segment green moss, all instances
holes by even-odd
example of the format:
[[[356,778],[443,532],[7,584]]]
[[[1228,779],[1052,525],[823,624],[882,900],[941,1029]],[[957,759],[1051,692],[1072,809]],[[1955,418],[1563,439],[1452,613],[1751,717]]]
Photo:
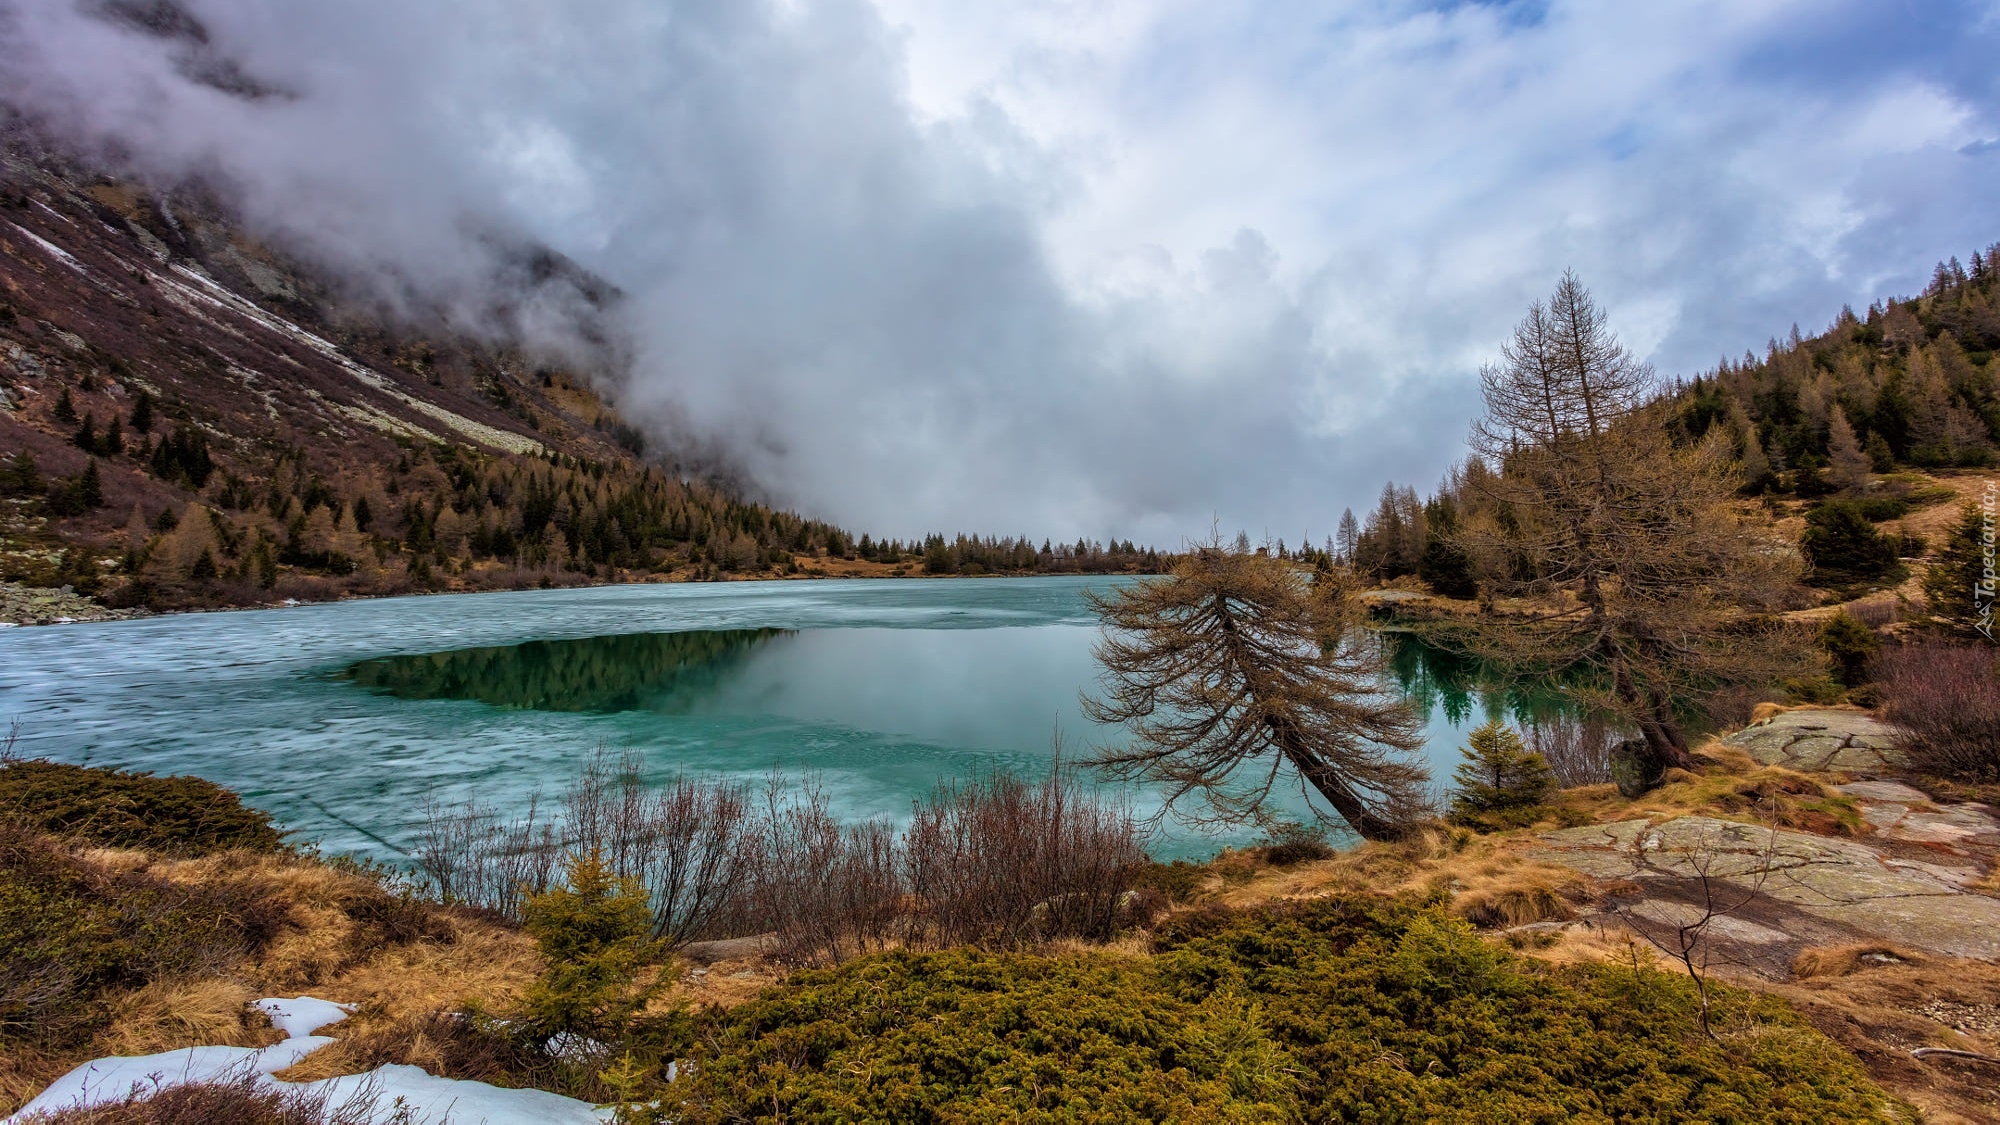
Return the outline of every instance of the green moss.
[[[1354,895],[1249,911],[1212,911],[1179,916],[1158,934],[1156,956],[994,954],[964,950],[925,955],[883,954],[823,972],[801,974],[744,1007],[705,1014],[681,1030],[694,1069],[658,1112],[679,1121],[762,1119],[830,1120],[1537,1121],[1893,1121],[1897,1107],[1867,1080],[1858,1063],[1775,1001],[1717,989],[1719,1043],[1700,1034],[1689,982],[1646,966],[1551,968],[1498,949],[1434,906]]]
[[[20,758],[0,765],[0,817],[38,831],[103,846],[195,854],[235,848],[269,852],[281,847],[281,836],[267,814],[244,806],[234,792],[193,776],[158,778],[146,774]]]

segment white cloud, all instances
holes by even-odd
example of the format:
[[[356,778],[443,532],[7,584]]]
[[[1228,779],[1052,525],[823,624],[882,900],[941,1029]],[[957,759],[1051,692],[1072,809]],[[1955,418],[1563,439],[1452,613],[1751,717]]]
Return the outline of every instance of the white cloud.
[[[632,294],[637,407],[678,412],[731,445],[778,497],[879,533],[949,529],[1176,539],[1222,521],[1292,535],[1369,501],[1386,475],[1427,484],[1460,452],[1478,364],[1565,267],[1576,267],[1612,309],[1615,327],[1671,374],[1923,279],[1934,259],[1992,239],[2000,154],[1963,148],[2000,131],[1990,86],[1949,78],[1994,53],[1990,20],[1940,4],[1921,35],[1898,39],[1865,3],[1548,4],[1029,0],[1009,5],[847,0],[642,0],[453,2],[200,0],[218,51],[300,96],[246,104],[179,78],[165,47],[50,0],[0,0],[8,95],[63,109],[79,133],[120,140],[162,173],[217,162],[241,180],[251,217],[349,271],[383,271],[440,293],[479,285],[488,265],[468,229],[516,230],[570,253]]]

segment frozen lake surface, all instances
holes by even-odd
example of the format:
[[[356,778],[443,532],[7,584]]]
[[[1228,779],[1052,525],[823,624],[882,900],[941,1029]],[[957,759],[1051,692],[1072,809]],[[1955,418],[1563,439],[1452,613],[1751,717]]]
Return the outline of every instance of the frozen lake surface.
[[[1117,735],[1084,719],[1076,698],[1094,683],[1096,626],[1083,592],[1119,582],[1104,577],[649,585],[399,598],[0,631],[0,724],[19,722],[21,754],[207,778],[230,787],[325,849],[394,861],[406,854],[426,792],[516,810],[537,790],[555,794],[596,747],[639,752],[654,777],[678,771],[761,781],[773,770],[816,770],[843,816],[901,815],[939,779],[1000,767],[1035,776],[1047,768],[1058,729],[1071,756]],[[1169,823],[1151,848],[1159,856],[1205,854],[1251,834],[1194,835]],[[1431,720],[1433,770],[1448,778],[1463,727],[1437,714]],[[1142,813],[1157,807],[1149,792],[1123,790]]]

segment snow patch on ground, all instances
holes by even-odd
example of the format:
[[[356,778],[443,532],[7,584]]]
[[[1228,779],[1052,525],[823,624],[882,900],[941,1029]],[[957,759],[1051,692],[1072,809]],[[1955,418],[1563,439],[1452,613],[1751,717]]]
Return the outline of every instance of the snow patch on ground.
[[[115,1056],[83,1064],[58,1079],[7,1121],[11,1123],[38,1113],[121,1100],[136,1089],[144,1091],[184,1084],[232,1080],[246,1073],[268,1075],[296,1064],[313,1051],[335,1041],[328,1036],[293,1037],[264,1048],[214,1046],[189,1048],[143,1056]]]
[[[415,1066],[388,1064],[365,1074],[335,1078],[300,1085],[327,1094],[329,1106],[375,1094],[378,1117],[386,1119],[400,1108],[424,1122],[450,1121],[459,1125],[524,1122],[539,1125],[598,1125],[611,1119],[611,1112],[578,1100],[539,1090],[499,1088],[480,1082],[439,1078]]]
[[[309,1036],[320,1029],[343,1020],[352,1012],[354,1007],[304,996],[291,999],[267,998],[256,1001],[254,1005],[265,1013],[274,1027],[285,1033],[288,1039]]]
[[[328,1106],[369,1105],[371,1121],[387,1122],[402,1114],[421,1122],[465,1125],[525,1122],[535,1125],[598,1125],[611,1119],[611,1110],[544,1091],[502,1088],[479,1082],[439,1078],[413,1066],[390,1064],[365,1073],[305,1083],[283,1083],[270,1076],[291,1066],[335,1039],[310,1033],[345,1019],[353,1007],[305,996],[293,998],[265,998],[255,1003],[288,1038],[264,1048],[214,1046],[188,1048],[146,1056],[105,1058],[81,1065],[53,1083],[1,1125],[14,1125],[37,1113],[121,1101],[135,1091],[147,1093],[182,1084],[237,1080],[249,1073],[268,1085],[326,1095]]]

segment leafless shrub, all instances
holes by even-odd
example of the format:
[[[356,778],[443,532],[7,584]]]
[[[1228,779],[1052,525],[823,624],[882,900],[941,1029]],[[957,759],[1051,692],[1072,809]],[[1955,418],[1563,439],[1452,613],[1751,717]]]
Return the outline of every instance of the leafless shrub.
[[[380,1107],[380,1091],[366,1087],[339,1103],[332,1103],[326,1092],[306,1087],[272,1085],[252,1070],[207,1082],[135,1088],[119,1100],[37,1114],[22,1119],[22,1125],[303,1125],[414,1125],[419,1119],[405,1106]]]
[[[927,938],[941,944],[976,943],[1005,946],[1060,936],[1105,937],[1115,928],[1121,898],[1132,885],[1134,866],[1144,860],[1139,827],[1128,809],[1107,805],[1086,791],[1059,760],[1046,779],[1034,784],[1006,774],[994,774],[963,783],[945,783],[918,805],[906,837],[910,886],[921,910]]]
[[[904,865],[904,841],[888,821],[876,819],[846,828],[832,883],[831,905],[850,944],[858,950],[880,949],[901,932],[906,903],[902,873]]]
[[[647,785],[641,759],[629,750],[615,761],[600,751],[565,794],[566,830],[564,848],[602,855],[617,877],[637,879],[647,888],[654,913],[653,937],[673,948],[705,936],[729,909],[728,899],[745,874],[756,844],[747,791],[740,785],[691,779],[682,774],[657,790]]]
[[[796,964],[834,964],[864,944],[879,943],[886,934],[880,920],[892,915],[899,892],[892,863],[884,863],[882,852],[893,857],[896,843],[889,827],[874,822],[847,829],[831,813],[826,795],[816,776],[791,785],[775,772],[766,786],[762,808],[753,831],[748,896],[736,911],[745,928],[776,933],[778,957]]]
[[[654,912],[654,937],[672,949],[693,941],[769,933],[778,958],[800,965],[830,964],[896,942],[916,945],[974,943],[1007,946],[1054,937],[1107,937],[1118,925],[1121,903],[1144,856],[1139,825],[1129,810],[1100,801],[1060,762],[1044,781],[1030,783],[1004,773],[944,784],[916,803],[910,828],[900,833],[886,820],[844,825],[834,814],[818,777],[773,774],[758,798],[736,783],[679,777],[656,789],[648,787],[637,757],[597,754],[565,792],[559,821],[543,819],[533,802],[525,818],[508,824],[478,805],[428,804],[416,854],[423,873],[444,900],[495,910],[517,920],[527,897],[551,886],[562,855],[595,852],[616,874],[645,886]]]
[[[1905,620],[1904,603],[1901,597],[1891,592],[1883,592],[1847,604],[1843,609],[1872,630],[1879,630],[1888,625]]]
[[[1886,717],[1905,732],[1897,744],[1915,770],[1942,778],[1975,783],[2000,782],[2000,669],[1996,669],[1996,650],[1991,646],[1921,643],[1885,648],[1875,659],[1874,670],[1884,701]]]
[[[1561,787],[1568,788],[1607,783],[1613,780],[1610,765],[1610,751],[1622,736],[1601,717],[1582,718],[1566,715],[1557,715],[1549,718],[1530,721],[1525,730],[1528,747],[1547,761]]]
[[[415,852],[418,866],[442,901],[492,910],[518,922],[526,897],[547,890],[555,877],[563,847],[554,824],[541,816],[539,795],[531,799],[525,817],[504,823],[496,812],[469,799],[462,805],[449,805],[427,795],[423,809],[425,824],[419,833]]]
[[[1773,870],[1778,844],[1776,825],[1769,827],[1765,849],[1747,871],[1729,872],[1734,865],[1724,843],[1705,831],[1691,843],[1670,849],[1674,859],[1688,868],[1700,901],[1689,904],[1684,914],[1669,922],[1658,922],[1626,906],[1617,911],[1630,930],[1683,967],[1697,989],[1699,1025],[1706,1036],[1717,1039],[1711,1023],[1711,995],[1708,976],[1715,953],[1709,934],[1716,921],[1747,906],[1760,895]],[[1634,839],[1633,853],[1641,868],[1657,864],[1659,855],[1648,856],[1646,833]]]

